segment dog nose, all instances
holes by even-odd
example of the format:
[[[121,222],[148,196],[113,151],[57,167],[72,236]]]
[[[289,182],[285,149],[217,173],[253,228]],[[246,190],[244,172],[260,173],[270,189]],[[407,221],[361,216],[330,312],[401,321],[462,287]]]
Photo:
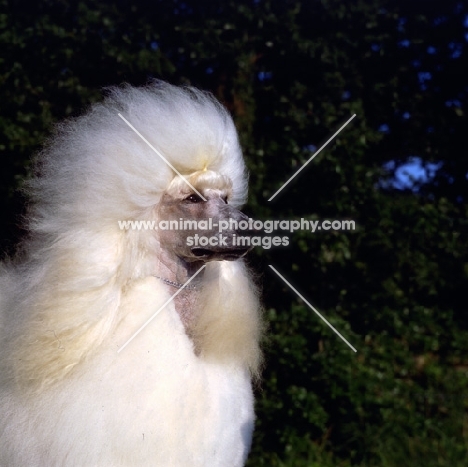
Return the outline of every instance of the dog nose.
[[[236,212],[231,218],[236,221],[238,227],[235,231],[236,234],[240,234],[247,237],[251,237],[257,235],[258,235],[262,232],[254,227],[252,220],[246,214],[239,210],[235,209]]]
[[[228,204],[224,204],[220,209],[220,217],[223,218],[228,219],[232,219],[238,222],[242,220],[248,221],[249,218],[243,212],[236,208]]]

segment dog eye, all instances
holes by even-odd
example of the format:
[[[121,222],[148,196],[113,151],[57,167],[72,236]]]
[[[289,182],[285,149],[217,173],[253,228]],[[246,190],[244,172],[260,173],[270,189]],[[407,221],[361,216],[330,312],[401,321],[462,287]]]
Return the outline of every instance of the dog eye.
[[[228,197],[226,196],[222,198],[226,205],[227,203],[228,205]]]
[[[199,195],[195,194],[192,194],[185,198],[185,200],[191,203],[199,203],[203,201],[201,197]]]

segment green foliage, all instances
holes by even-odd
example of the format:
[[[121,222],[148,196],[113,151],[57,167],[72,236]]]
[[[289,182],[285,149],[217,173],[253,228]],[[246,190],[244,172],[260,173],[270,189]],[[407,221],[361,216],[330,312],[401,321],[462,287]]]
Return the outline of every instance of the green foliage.
[[[91,1],[41,1],[34,5],[0,0],[1,102],[0,126],[2,237],[7,248],[18,233],[13,224],[21,200],[14,193],[28,169],[28,157],[39,148],[54,122],[77,114],[100,97],[102,87],[126,81],[139,85],[154,77],[209,88],[233,112],[251,173],[248,214],[261,219],[353,219],[358,227],[354,232],[298,232],[291,236],[290,246],[255,252],[250,262],[261,273],[269,331],[265,342],[266,366],[262,385],[257,392],[257,425],[249,466],[461,466],[467,464],[468,330],[465,293],[468,283],[467,186],[467,84],[462,71],[468,69],[466,5],[460,2],[310,0],[306,1],[120,1],[113,4]],[[384,183],[410,155],[442,164],[433,181],[410,190],[396,190]],[[359,350],[355,355],[266,265],[272,264]],[[355,112],[358,116],[270,203],[266,200],[311,157],[314,151]],[[383,165],[395,160],[393,169]]]

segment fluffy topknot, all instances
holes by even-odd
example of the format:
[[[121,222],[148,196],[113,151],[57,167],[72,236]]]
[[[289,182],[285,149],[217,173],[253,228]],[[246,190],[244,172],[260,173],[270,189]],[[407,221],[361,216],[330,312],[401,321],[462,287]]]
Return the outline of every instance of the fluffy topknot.
[[[59,125],[47,147],[38,157],[36,165],[37,176],[26,188],[33,200],[32,223],[29,227],[34,231],[48,232],[48,217],[54,220],[54,230],[57,231],[57,219],[62,219],[63,226],[74,227],[88,221],[114,222],[118,219],[138,217],[139,213],[156,204],[176,174],[157,153],[120,118],[119,113],[158,151],[184,176],[200,170],[210,170],[230,178],[232,182],[231,204],[238,207],[245,202],[247,191],[247,176],[234,124],[226,109],[210,94],[191,87],[177,87],[158,80],[145,87],[137,88],[126,85],[109,89],[105,100],[93,106],[87,114]]]

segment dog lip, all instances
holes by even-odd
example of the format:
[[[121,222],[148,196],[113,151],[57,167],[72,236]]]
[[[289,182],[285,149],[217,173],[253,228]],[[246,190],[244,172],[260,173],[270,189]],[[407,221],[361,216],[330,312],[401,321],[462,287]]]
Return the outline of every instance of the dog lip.
[[[197,257],[201,259],[211,259],[215,257],[224,260],[235,260],[243,256],[248,253],[251,248],[239,248],[216,250],[211,250],[209,249],[196,247],[191,249],[192,254]]]

